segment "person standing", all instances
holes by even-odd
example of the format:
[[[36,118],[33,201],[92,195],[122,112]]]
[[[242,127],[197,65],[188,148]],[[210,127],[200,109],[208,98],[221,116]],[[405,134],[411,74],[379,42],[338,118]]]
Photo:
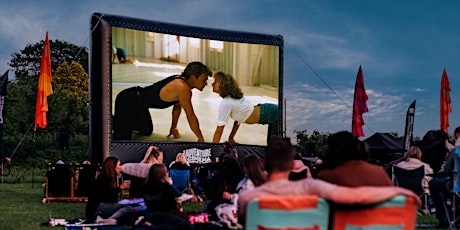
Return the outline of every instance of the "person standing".
[[[146,87],[133,87],[122,90],[116,97],[115,102],[115,106],[113,130],[113,140],[130,140],[132,136],[132,132],[137,131],[142,135],[148,136],[152,134],[153,130],[153,126],[152,119],[149,112],[149,108],[164,109],[173,106],[171,127],[168,135],[177,138],[181,137],[177,126],[181,110],[184,109],[191,129],[198,139],[198,142],[205,142],[200,127],[199,122],[195,114],[193,106],[191,102],[192,94],[192,89],[196,88],[201,91],[206,87],[208,77],[213,76],[210,68],[200,62],[190,62],[182,73],[183,74],[171,76]]]

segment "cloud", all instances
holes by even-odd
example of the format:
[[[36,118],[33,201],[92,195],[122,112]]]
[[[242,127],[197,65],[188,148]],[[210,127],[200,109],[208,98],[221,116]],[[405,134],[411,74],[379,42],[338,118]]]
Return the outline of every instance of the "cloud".
[[[286,108],[287,132],[289,135],[294,130],[305,130],[309,131],[320,130],[318,131],[326,130],[334,132],[344,130],[351,130],[351,123],[353,99],[354,88],[340,88],[334,89],[334,92],[323,87],[319,87],[307,84],[293,84],[285,87]],[[369,109],[368,113],[363,114],[366,125],[372,132],[379,132],[387,130],[390,127],[404,126],[404,119],[407,106],[402,95],[391,95],[372,89],[366,89],[369,99],[367,103]]]

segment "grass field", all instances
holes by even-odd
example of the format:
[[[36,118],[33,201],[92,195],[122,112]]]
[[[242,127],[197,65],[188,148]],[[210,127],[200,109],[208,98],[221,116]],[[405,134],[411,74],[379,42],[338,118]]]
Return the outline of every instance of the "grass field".
[[[0,229],[49,229],[49,226],[42,226],[42,223],[48,222],[50,218],[71,218],[84,217],[85,203],[57,202],[49,204],[44,204],[41,202],[44,197],[44,190],[42,184],[45,180],[43,176],[37,176],[33,184],[31,180],[26,178],[22,183],[16,184],[10,183],[11,176],[4,179],[4,183],[0,185],[0,214]]]
[[[33,170],[27,170],[13,169],[11,175],[4,177],[3,183],[0,183],[0,230],[15,229],[21,230],[50,229],[48,222],[50,218],[63,219],[84,218],[85,212],[86,202],[53,201],[50,203],[42,203],[42,200],[45,196],[44,190],[41,184],[45,183],[45,171],[37,169]],[[184,211],[200,211],[204,203],[184,203]],[[14,183],[15,179],[21,177],[20,183]],[[57,226],[52,229],[66,229],[62,226]],[[34,177],[32,182],[32,172]]]
[[[13,170],[11,175],[4,178],[4,183],[0,184],[0,230],[7,229],[51,229],[47,224],[50,218],[62,219],[83,218],[86,202],[69,202],[63,201],[47,203],[42,203],[42,199],[45,197],[42,185],[45,181],[45,172],[36,169],[34,172],[34,179],[32,184],[32,170],[26,171]],[[437,222],[433,214],[425,216],[419,216],[417,220],[417,224],[436,224]],[[184,211],[199,211],[203,205],[199,203],[184,203]],[[14,184],[13,181],[24,173],[24,177],[19,184]],[[52,229],[64,229],[64,227],[58,226]],[[436,229],[434,228],[416,228],[419,229]]]

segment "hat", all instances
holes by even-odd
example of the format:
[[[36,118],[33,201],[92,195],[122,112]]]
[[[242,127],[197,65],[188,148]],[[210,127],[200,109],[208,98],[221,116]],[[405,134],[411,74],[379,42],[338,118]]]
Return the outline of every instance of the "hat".
[[[293,172],[298,173],[306,169],[307,169],[307,167],[303,162],[302,160],[294,160],[293,163],[291,170]]]

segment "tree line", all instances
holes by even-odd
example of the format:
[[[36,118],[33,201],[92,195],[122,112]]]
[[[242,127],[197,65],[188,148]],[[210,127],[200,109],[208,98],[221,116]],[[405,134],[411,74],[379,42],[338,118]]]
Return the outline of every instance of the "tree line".
[[[64,41],[56,40],[50,40],[52,83],[53,93],[48,98],[49,110],[47,114],[48,125],[43,129],[37,127],[37,131],[33,130],[40,64],[44,41],[33,44],[29,44],[23,49],[13,55],[8,65],[12,68],[9,71],[9,80],[7,86],[7,93],[4,108],[3,138],[1,151],[7,156],[14,154],[12,158],[14,165],[24,166],[33,165],[46,167],[47,163],[62,160],[66,162],[79,162],[89,159],[88,150],[89,119],[88,92],[88,52],[87,48],[74,45]],[[69,149],[57,148],[56,135],[62,133],[69,133]]]

